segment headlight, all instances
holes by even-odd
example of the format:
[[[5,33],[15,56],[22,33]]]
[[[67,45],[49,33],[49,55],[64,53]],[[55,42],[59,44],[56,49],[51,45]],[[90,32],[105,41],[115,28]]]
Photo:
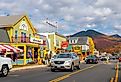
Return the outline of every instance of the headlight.
[[[71,60],[67,60],[69,61],[65,61],[65,64],[70,64],[71,62]]]

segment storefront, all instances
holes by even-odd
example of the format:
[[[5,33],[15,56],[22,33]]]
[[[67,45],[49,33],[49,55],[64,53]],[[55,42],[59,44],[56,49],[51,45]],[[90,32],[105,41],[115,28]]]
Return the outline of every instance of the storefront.
[[[59,51],[62,50],[62,46],[61,45],[63,41],[67,41],[67,38],[64,36],[60,34],[54,32],[52,33],[38,33],[47,37],[48,45],[49,46],[48,49],[49,52],[52,52],[52,56],[56,54],[59,49]]]
[[[31,37],[29,41],[29,43],[13,43],[12,45],[24,50],[24,53],[23,53],[19,55],[18,54],[18,58],[16,62],[15,63],[19,65],[31,64],[34,63],[32,64],[37,63],[41,63],[41,59],[40,61],[41,57],[41,53],[42,55],[41,50],[41,48],[44,44],[45,46],[45,40],[34,37]]]
[[[2,39],[0,39],[0,43],[3,44],[8,44],[15,47],[19,48],[23,50],[24,51],[19,54],[17,54],[17,58],[15,62],[15,64],[22,65],[24,65],[28,63],[33,61],[33,63],[39,62],[37,61],[40,60],[40,45],[43,45],[44,43],[44,42],[37,33],[37,31],[32,24],[28,16],[24,15],[15,15],[11,16],[3,16],[1,17],[0,15],[1,20],[0,18],[1,22],[0,20],[0,35],[5,37]]]
[[[70,45],[72,45],[72,51],[78,54],[79,55],[81,60],[83,60],[86,56],[90,54],[94,54],[94,52],[95,46],[93,41],[92,38],[88,37],[69,37],[68,40]]]
[[[5,57],[9,57],[14,61],[15,61],[18,55],[18,54],[23,53],[23,50],[19,48],[11,46],[11,45],[0,44],[0,56]]]

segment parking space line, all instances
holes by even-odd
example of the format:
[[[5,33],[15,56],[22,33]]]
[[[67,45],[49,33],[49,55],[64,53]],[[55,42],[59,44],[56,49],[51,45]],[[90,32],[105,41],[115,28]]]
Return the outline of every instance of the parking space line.
[[[83,69],[70,73],[63,76],[61,76],[53,80],[49,81],[50,82],[58,82],[67,78],[73,75],[86,70],[94,67],[100,64],[95,64],[97,65],[93,65],[89,67]]]

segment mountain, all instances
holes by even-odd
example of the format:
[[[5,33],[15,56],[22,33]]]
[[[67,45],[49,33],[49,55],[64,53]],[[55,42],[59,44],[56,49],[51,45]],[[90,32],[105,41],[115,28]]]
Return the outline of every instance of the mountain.
[[[117,35],[118,34],[110,36],[99,32],[94,30],[88,30],[86,31],[81,31],[72,35],[69,36],[71,37],[75,37],[88,36],[92,38],[95,44],[96,49],[98,49],[100,51],[104,52],[104,51],[112,53],[121,51],[121,46],[120,48],[121,44],[121,36]]]
[[[107,36],[105,34],[98,32],[94,30],[86,30],[88,31],[83,31],[76,33],[70,36],[72,37],[76,37],[87,36],[94,37],[103,36]]]
[[[116,38],[121,38],[121,36],[117,34],[113,35],[109,36],[111,37]]]

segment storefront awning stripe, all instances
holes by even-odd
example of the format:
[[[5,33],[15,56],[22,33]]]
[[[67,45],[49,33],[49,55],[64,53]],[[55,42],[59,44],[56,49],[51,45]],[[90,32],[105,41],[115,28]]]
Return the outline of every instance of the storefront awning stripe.
[[[0,45],[0,49],[8,51],[12,51],[12,50],[8,48],[3,46],[4,45]]]
[[[14,52],[18,52],[20,51],[15,48],[11,46],[7,45],[3,45],[3,46],[8,48],[14,51]]]

